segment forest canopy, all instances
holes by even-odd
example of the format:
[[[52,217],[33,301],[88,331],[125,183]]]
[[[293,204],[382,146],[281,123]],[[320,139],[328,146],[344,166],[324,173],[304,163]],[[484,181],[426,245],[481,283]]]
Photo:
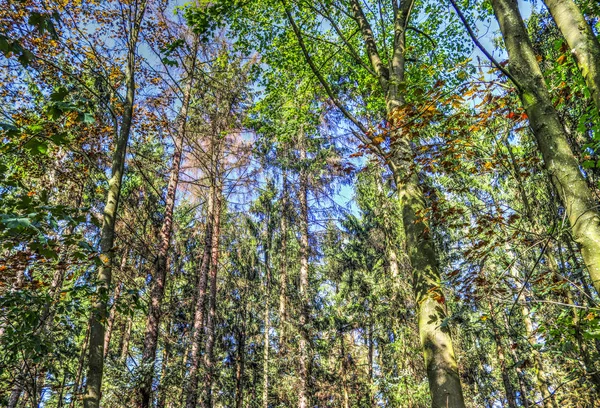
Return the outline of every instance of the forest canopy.
[[[12,408],[186,407],[495,408],[594,408],[600,399],[600,4],[595,0],[120,0],[0,0],[0,406]]]

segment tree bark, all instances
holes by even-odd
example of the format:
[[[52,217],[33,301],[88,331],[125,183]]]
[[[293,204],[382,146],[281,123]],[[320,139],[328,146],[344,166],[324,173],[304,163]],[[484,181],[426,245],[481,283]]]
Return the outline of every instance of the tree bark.
[[[576,62],[578,67],[582,74],[590,91],[591,96],[600,113],[600,43],[594,34],[592,28],[587,22],[583,14],[576,3],[572,0],[543,0],[564,37]]]
[[[140,390],[140,408],[146,408],[150,407],[152,396],[152,384],[159,334],[159,329],[161,314],[161,308],[168,268],[167,261],[171,240],[173,217],[177,188],[185,138],[187,119],[193,83],[192,79],[194,74],[197,49],[197,40],[193,48],[192,62],[190,70],[190,78],[186,86],[178,119],[177,134],[174,140],[174,148],[165,202],[165,212],[160,234],[160,243],[155,263],[155,271],[153,279],[143,347],[142,362],[143,378]]]
[[[186,408],[196,408],[198,388],[198,371],[200,366],[201,350],[201,341],[204,327],[205,303],[208,274],[210,263],[211,249],[212,241],[215,206],[215,196],[216,194],[214,185],[210,187],[207,201],[208,205],[207,210],[207,221],[203,253],[200,267],[197,290],[191,343],[189,376],[186,393]]]
[[[282,188],[281,211],[281,232],[281,246],[280,250],[281,258],[280,262],[279,313],[279,353],[284,355],[286,344],[285,331],[287,318],[286,314],[287,294],[287,245],[288,223],[288,184],[287,175],[284,169],[282,176]]]
[[[269,386],[269,362],[270,340],[270,293],[271,279],[270,256],[272,237],[272,229],[270,223],[270,219],[272,211],[270,207],[268,210],[266,225],[266,239],[264,251],[264,260],[265,280],[264,287],[265,295],[264,300],[265,304],[264,315],[264,337],[263,342],[264,346],[263,355],[263,391],[262,402],[263,408],[268,408]]]
[[[204,408],[213,408],[212,391],[212,387],[214,379],[214,345],[216,337],[216,306],[218,265],[219,259],[220,219],[222,208],[222,187],[219,180],[217,186],[215,196],[215,202],[211,248],[211,257],[209,273],[209,280],[210,286],[208,302],[208,310],[206,326],[206,347],[204,356],[205,378],[204,376],[205,397],[203,403]]]
[[[137,10],[137,2],[127,44],[128,50],[125,79],[126,87],[126,94],[121,125],[112,159],[111,177],[109,181],[100,236],[100,257],[102,264],[99,268],[96,279],[97,291],[95,299],[92,304],[89,343],[89,357],[87,371],[86,394],[83,400],[85,408],[100,408],[102,382],[104,366],[104,343],[105,325],[107,310],[108,293],[112,279],[112,264],[114,260],[114,244],[116,219],[118,210],[127,149],[133,117],[136,84],[135,77],[136,48],[142,20],[146,9],[147,1],[142,1]]]
[[[552,177],[552,181],[561,200],[572,228],[574,240],[580,245],[583,258],[596,291],[600,293],[600,217],[592,194],[580,170],[579,164],[569,145],[565,131],[555,110],[545,82],[529,39],[516,0],[492,0],[492,7],[499,23],[510,60],[509,71],[516,81],[519,95],[528,116],[538,146],[543,156],[546,169]]]
[[[308,288],[309,282],[309,240],[308,217],[308,177],[306,168],[303,167],[300,172],[299,191],[300,213],[299,223],[300,233],[300,276],[299,292],[301,313],[299,319],[300,334],[299,343],[299,373],[298,408],[308,408],[308,390],[309,378],[308,374],[309,366],[308,336],[309,304]],[[306,166],[306,147],[303,133],[300,139],[300,161],[302,166]]]
[[[118,283],[115,288],[115,291],[113,297],[113,303],[109,313],[109,316],[107,320],[104,339],[104,358],[106,359],[108,355],[109,351],[110,342],[112,335],[112,331],[116,315],[116,305],[120,298],[122,289],[122,283]],[[126,259],[126,254],[123,258]]]
[[[492,303],[489,304],[490,312],[490,321],[492,328],[492,332],[496,346],[496,350],[498,357],[503,385],[504,386],[507,402],[509,408],[517,408],[517,406],[514,389],[510,380],[510,377],[506,362],[502,340],[497,326],[495,314]]]

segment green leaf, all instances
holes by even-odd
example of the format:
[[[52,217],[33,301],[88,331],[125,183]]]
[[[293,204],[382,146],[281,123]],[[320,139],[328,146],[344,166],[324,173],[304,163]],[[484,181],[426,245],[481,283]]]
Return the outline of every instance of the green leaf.
[[[90,113],[84,112],[83,113],[79,113],[78,118],[79,121],[85,124],[93,124],[95,121],[95,119]]]
[[[588,169],[596,167],[596,162],[593,160],[586,160],[582,163],[582,167],[586,169]]]
[[[31,138],[23,147],[26,149],[32,154],[35,155],[42,154],[46,154],[48,150],[48,144],[35,138]]]

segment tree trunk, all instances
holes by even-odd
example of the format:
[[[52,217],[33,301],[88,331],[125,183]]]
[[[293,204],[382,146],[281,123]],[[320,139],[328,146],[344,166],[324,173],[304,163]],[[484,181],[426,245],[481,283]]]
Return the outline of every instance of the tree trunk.
[[[572,0],[544,0],[545,3],[553,18],[567,42],[569,47],[590,91],[593,100],[600,113],[600,43],[594,34],[592,28],[587,22],[584,16],[576,3]]]
[[[506,397],[509,408],[517,408],[514,389],[510,380],[510,376],[508,371],[501,337],[497,326],[495,314],[492,303],[489,304],[491,320],[490,321],[492,328],[492,332],[496,346],[496,350],[498,357],[503,385],[505,390]]]
[[[187,84],[183,97],[182,106],[178,117],[177,135],[174,139],[174,148],[165,202],[165,212],[160,234],[160,243],[155,264],[155,272],[153,278],[149,308],[148,312],[142,357],[143,380],[139,391],[141,399],[140,408],[146,408],[150,407],[152,396],[152,384],[159,334],[159,329],[161,313],[161,307],[167,275],[167,258],[170,247],[173,217],[177,188],[185,138],[188,111],[193,83],[191,78]],[[193,49],[192,64],[190,71],[192,76],[194,75],[197,45]]]
[[[110,342],[115,319],[116,315],[117,303],[121,295],[123,283],[118,283],[115,288],[115,291],[113,297],[113,303],[109,313],[109,316],[107,320],[105,333],[104,340],[104,358],[106,359],[108,355],[109,351]],[[124,259],[126,259],[126,255],[124,255]]]
[[[245,356],[246,329],[245,314],[242,316],[241,329],[239,332],[237,341],[236,364],[236,408],[242,408],[244,399],[243,395],[244,387]]]
[[[133,319],[131,316],[128,316],[126,323],[125,321],[124,330],[122,336],[122,341],[120,353],[120,358],[121,362],[126,363],[129,352],[129,345],[131,334]]]
[[[207,212],[207,221],[204,246],[199,274],[193,325],[190,356],[190,364],[189,375],[186,393],[186,408],[196,408],[198,388],[198,371],[200,366],[201,350],[201,341],[204,327],[205,303],[208,274],[210,263],[211,249],[212,241],[215,206],[215,187],[211,185],[207,201],[208,205]]]
[[[340,342],[340,349],[342,361],[341,367],[342,371],[343,400],[343,408],[350,408],[349,400],[348,381],[347,377],[348,365],[348,359],[346,355],[344,340],[344,332],[339,330]]]
[[[120,131],[115,144],[115,148],[112,159],[111,177],[109,181],[100,236],[100,258],[102,262],[96,278],[97,292],[92,304],[89,343],[89,356],[87,372],[86,393],[83,400],[85,408],[100,408],[102,379],[104,366],[104,340],[108,293],[112,279],[112,264],[114,260],[114,244],[116,219],[118,210],[128,142],[132,123],[135,98],[135,75],[136,47],[142,20],[146,7],[146,1],[141,1],[139,11],[136,7],[128,44],[128,51],[126,69],[126,94]]]
[[[209,278],[210,288],[208,302],[208,310],[206,328],[206,346],[204,358],[205,376],[204,380],[205,394],[203,407],[208,408],[212,408],[213,404],[212,397],[212,386],[214,378],[214,345],[216,337],[216,307],[217,285],[217,279],[219,256],[220,222],[220,217],[222,209],[222,187],[219,182],[215,196],[215,203],[213,225],[213,230],[211,248],[211,257],[209,273]]]
[[[309,302],[308,289],[309,281],[308,277],[309,271],[309,245],[308,212],[308,183],[307,170],[303,167],[300,173],[299,190],[300,214],[299,222],[300,234],[300,277],[299,292],[301,313],[299,319],[300,334],[299,343],[299,375],[298,408],[308,408],[308,389],[309,379],[308,372],[309,368],[308,333],[308,326]],[[300,141],[300,162],[305,166],[306,156],[306,148],[303,134]]]
[[[510,60],[510,72],[516,81],[520,98],[526,111],[539,148],[543,156],[546,168],[560,197],[572,228],[575,241],[581,246],[581,252],[596,291],[600,293],[600,215],[596,207],[596,203],[580,170],[579,164],[570,147],[563,127],[553,106],[552,101],[522,20],[516,0],[492,0],[492,6],[499,23]]]
[[[269,305],[270,295],[270,284],[271,278],[270,259],[270,255],[272,236],[272,231],[270,227],[270,208],[267,216],[266,239],[264,254],[265,281],[264,286],[265,294],[264,300],[265,304],[264,315],[264,338],[263,342],[264,346],[263,355],[263,391],[262,402],[263,408],[268,408],[269,386],[269,359],[270,343],[269,339],[270,323],[270,309]]]
[[[287,288],[287,245],[288,223],[288,185],[287,174],[283,170],[282,179],[281,221],[280,230],[281,236],[281,246],[280,251],[281,257],[280,264],[279,313],[279,353],[284,355],[285,351],[286,343],[285,333],[287,316],[286,318]]]
[[[445,299],[441,289],[441,280],[433,241],[430,236],[428,223],[416,215],[425,213],[426,208],[425,199],[416,174],[412,174],[408,178],[407,182],[400,190],[402,203],[403,223],[406,235],[406,243],[409,257],[413,270],[413,286],[418,307],[418,327],[425,360],[425,364],[432,398],[432,408],[448,407],[457,408],[465,407],[456,360],[449,331],[441,328],[440,324],[446,316]]]

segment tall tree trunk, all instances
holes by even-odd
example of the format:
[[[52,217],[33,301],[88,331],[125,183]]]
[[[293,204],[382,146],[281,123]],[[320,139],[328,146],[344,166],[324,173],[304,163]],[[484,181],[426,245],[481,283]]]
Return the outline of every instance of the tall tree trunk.
[[[279,353],[284,354],[286,345],[285,331],[286,327],[287,281],[287,245],[288,223],[288,184],[287,175],[284,169],[282,176],[282,189],[281,212],[281,223],[280,227],[281,239],[280,257],[279,306]]]
[[[340,348],[342,363],[341,365],[342,373],[343,398],[343,408],[350,408],[349,399],[348,380],[347,375],[348,377],[348,359],[346,355],[344,340],[344,332],[339,330],[340,344]]]
[[[263,343],[264,347],[263,354],[263,391],[262,402],[263,408],[268,408],[269,386],[269,368],[270,334],[270,288],[271,282],[270,255],[272,236],[272,230],[270,224],[271,209],[269,209],[269,214],[267,215],[266,230],[266,240],[264,252],[264,258],[265,280],[264,286],[265,294],[264,300],[265,304],[264,315],[264,335]]]
[[[129,346],[133,322],[133,318],[129,315],[126,322],[125,322],[122,336],[122,340],[120,349],[120,359],[122,363],[126,363],[129,352]]]
[[[508,370],[504,353],[504,349],[496,321],[496,316],[491,301],[489,305],[490,313],[490,321],[492,328],[492,332],[496,346],[496,351],[499,361],[502,380],[505,391],[507,402],[509,408],[517,408],[515,393],[510,378],[509,372]]]
[[[527,385],[525,379],[525,374],[522,369],[520,365],[517,364],[520,360],[515,348],[511,347],[507,347],[510,353],[515,365],[515,370],[517,373],[519,383],[520,397],[520,401],[524,408],[529,408],[529,404],[528,395]],[[506,332],[510,335],[511,332],[510,325],[507,314],[503,312],[503,319],[504,325]]]
[[[308,290],[309,280],[308,276],[309,272],[309,239],[308,216],[308,179],[307,170],[303,167],[300,173],[299,188],[300,216],[299,220],[300,236],[300,282],[299,286],[300,308],[299,326],[300,330],[299,347],[299,373],[298,408],[308,408],[309,363],[309,344],[308,339],[309,301]],[[300,163],[305,167],[306,153],[305,136],[302,133],[300,143]]]
[[[237,346],[236,355],[236,391],[235,404],[236,408],[242,408],[244,399],[244,383],[245,361],[245,354],[246,332],[245,309],[242,317],[241,328],[238,332]]]
[[[418,174],[411,169],[414,155],[408,138],[403,132],[397,119],[399,110],[406,104],[401,90],[404,83],[406,39],[405,33],[413,6],[413,0],[404,0],[394,10],[394,40],[393,53],[387,77],[378,62],[379,58],[376,48],[371,51],[367,48],[374,70],[379,74],[381,86],[386,93],[386,104],[391,133],[393,156],[385,160],[393,172],[402,210],[402,221],[405,233],[407,250],[413,271],[413,287],[418,307],[418,326],[432,400],[432,408],[449,407],[464,408],[464,399],[450,333],[440,327],[440,323],[446,316],[445,299],[441,289],[441,280],[435,246],[429,232],[430,227],[427,221],[417,215],[427,212],[426,201]],[[372,44],[371,49],[376,47],[369,37],[370,29],[357,0],[352,0],[353,7],[366,44]]]
[[[100,408],[102,379],[104,367],[104,339],[108,294],[112,279],[112,265],[114,261],[114,244],[116,219],[118,211],[127,147],[132,123],[135,97],[135,74],[136,48],[140,29],[147,2],[143,0],[140,4],[136,3],[132,22],[128,40],[128,50],[125,79],[126,87],[126,94],[120,131],[115,144],[115,148],[112,159],[111,176],[108,183],[108,190],[103,215],[103,219],[100,236],[100,257],[102,264],[99,268],[96,280],[97,289],[95,299],[92,304],[89,343],[89,355],[87,372],[86,391],[83,402],[85,408]]]
[[[590,91],[593,100],[600,113],[600,43],[594,34],[592,28],[587,22],[583,14],[576,3],[572,0],[544,0],[545,3],[553,18],[567,42],[570,50],[573,55],[578,67],[582,74]]]
[[[369,311],[368,336],[367,335],[368,349],[368,365],[369,387],[369,403],[371,407],[375,407],[375,388],[373,367],[374,359],[374,352],[373,333],[374,329],[372,319],[372,311]]]
[[[213,408],[212,389],[215,374],[214,365],[214,346],[216,338],[216,306],[218,265],[219,259],[220,219],[222,208],[222,186],[220,181],[217,181],[217,185],[215,195],[215,202],[213,224],[213,230],[211,248],[211,256],[209,274],[209,280],[210,286],[208,302],[208,310],[206,326],[206,347],[204,357],[204,362],[205,372],[204,383],[205,393],[203,403],[204,408]]]
[[[579,164],[569,145],[565,131],[553,106],[552,101],[525,28],[516,0],[492,0],[492,6],[499,23],[510,60],[509,70],[516,83],[521,100],[526,111],[539,148],[544,159],[545,166],[552,178],[553,183],[565,209],[572,228],[575,241],[579,244],[594,287],[600,293],[600,218],[595,201],[585,179],[580,170]]]
[[[109,353],[109,349],[114,323],[116,317],[117,303],[119,301],[121,294],[123,283],[121,282],[116,285],[115,290],[113,297],[113,303],[111,308],[109,314],[106,325],[104,340],[104,358],[106,359]],[[126,259],[126,255],[124,255],[124,259]]]
[[[198,45],[195,39],[193,48],[192,63],[190,69],[190,78],[186,86],[178,119],[177,134],[174,140],[174,148],[165,202],[165,212],[160,234],[160,242],[156,259],[148,312],[142,357],[143,380],[139,391],[141,399],[140,408],[147,408],[151,405],[152,389],[152,383],[158,342],[162,300],[164,296],[164,291],[168,267],[167,262],[171,239],[173,218],[177,188],[185,138],[188,113],[193,83],[192,79],[194,74],[196,57]]]
[[[510,269],[516,284],[519,295],[517,301],[521,305],[521,309],[526,338],[531,346],[531,355],[533,362],[537,387],[543,399],[543,406],[547,408],[556,408],[556,403],[553,395],[549,391],[549,385],[546,376],[542,356],[538,349],[538,343],[535,337],[534,328],[529,309],[527,305],[527,299],[528,289],[520,283],[517,269],[513,265]]]
[[[117,283],[113,297],[113,303],[110,310],[105,331],[104,342],[104,358],[106,359],[108,355],[110,343],[112,335],[113,328],[116,316],[117,307],[116,307],[121,295],[123,284],[122,282]],[[121,274],[125,269],[127,262],[128,255],[129,251],[125,250],[122,255],[120,267]]]
[[[198,395],[198,372],[200,367],[201,349],[201,343],[204,325],[206,292],[211,252],[215,207],[215,198],[216,192],[213,184],[210,188],[207,200],[207,222],[205,234],[205,239],[197,286],[196,301],[191,343],[190,360],[190,364],[186,395],[186,408],[195,408]]]
[[[425,213],[426,207],[425,199],[416,174],[411,174],[404,185],[399,182],[402,203],[403,223],[406,235],[406,244],[413,271],[413,286],[418,307],[418,326],[432,398],[432,407],[437,408],[447,407],[460,408],[464,407],[464,402],[456,360],[449,331],[440,327],[441,322],[446,316],[445,299],[441,289],[441,280],[434,243],[429,233],[429,224],[416,215]]]

